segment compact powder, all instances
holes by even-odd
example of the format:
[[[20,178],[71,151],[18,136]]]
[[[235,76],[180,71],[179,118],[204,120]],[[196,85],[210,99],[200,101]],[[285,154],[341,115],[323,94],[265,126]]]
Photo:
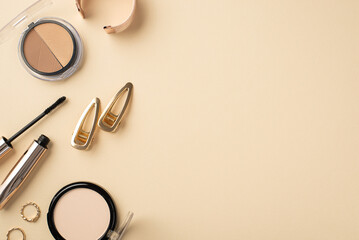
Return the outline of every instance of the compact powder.
[[[29,74],[39,79],[49,81],[57,81],[67,79],[81,68],[84,52],[84,47],[81,37],[75,28],[70,23],[63,19],[55,17],[49,17],[37,19],[35,17],[41,10],[51,5],[53,0],[38,0],[20,13],[1,29],[0,27],[0,45],[13,36],[19,36],[18,53],[19,59],[22,65]],[[19,35],[19,31],[22,33]]]
[[[90,189],[82,188],[77,188],[66,193],[58,202],[54,210],[54,222],[57,229],[65,239],[71,240],[92,239],[98,239],[105,233],[110,221],[110,210],[104,198],[96,192]]]
[[[51,23],[44,23],[39,25],[34,28],[35,32],[44,40],[50,50],[63,67],[67,65],[71,60],[74,54],[74,43],[71,36],[69,31],[64,28],[64,27],[57,24]]]
[[[26,39],[25,39],[23,47],[24,51],[24,55],[29,65],[33,68],[39,71],[48,73],[60,71],[63,67],[61,65],[52,53],[46,44],[34,30],[31,30],[27,35]]]
[[[59,191],[55,196],[49,208],[48,219],[49,228],[55,239],[78,240],[90,240],[107,239],[106,236],[108,231],[114,229],[116,220],[116,211],[113,202],[107,192],[95,184],[84,182],[78,182],[66,186]]]
[[[76,49],[73,35],[67,27],[60,23],[53,21],[44,21],[31,25],[24,38],[22,45],[24,62],[34,71],[40,74],[50,75],[54,75],[64,71],[67,69],[76,53],[75,49]]]

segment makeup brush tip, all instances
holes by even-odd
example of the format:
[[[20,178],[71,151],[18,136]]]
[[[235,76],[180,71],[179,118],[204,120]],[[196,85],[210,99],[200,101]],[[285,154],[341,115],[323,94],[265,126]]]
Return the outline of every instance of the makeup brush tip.
[[[57,106],[64,102],[66,99],[66,97],[64,96],[60,98],[55,102],[55,104],[53,105]]]
[[[65,95],[64,97],[63,95],[60,99],[59,97],[59,102],[61,103],[65,101],[66,99]]]
[[[66,97],[64,96],[60,98],[53,104],[44,111],[45,114],[48,114],[49,113],[58,106],[66,100]]]

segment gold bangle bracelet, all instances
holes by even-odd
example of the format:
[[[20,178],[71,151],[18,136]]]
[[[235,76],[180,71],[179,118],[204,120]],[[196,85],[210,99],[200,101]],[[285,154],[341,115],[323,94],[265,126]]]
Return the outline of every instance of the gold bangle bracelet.
[[[17,231],[21,232],[22,236],[23,236],[23,240],[26,240],[26,236],[24,230],[20,228],[16,227],[11,229],[7,232],[6,239],[6,240],[10,240],[10,236],[11,232]]]
[[[115,26],[112,26],[108,25],[103,27],[106,33],[111,34],[121,32],[128,28],[133,21],[135,13],[137,2],[136,4],[136,0],[132,0],[132,6],[131,11],[129,15],[126,19],[119,24]],[[81,3],[85,0],[75,0],[78,12],[81,14],[82,18],[85,18],[85,12],[83,8],[83,4]]]
[[[25,221],[32,222],[36,222],[39,218],[41,214],[41,211],[39,207],[36,203],[32,202],[29,202],[22,206],[22,207],[20,211],[21,216]],[[31,206],[30,205],[36,208],[36,215],[34,217],[30,218],[26,217],[24,214],[24,210],[27,206]]]

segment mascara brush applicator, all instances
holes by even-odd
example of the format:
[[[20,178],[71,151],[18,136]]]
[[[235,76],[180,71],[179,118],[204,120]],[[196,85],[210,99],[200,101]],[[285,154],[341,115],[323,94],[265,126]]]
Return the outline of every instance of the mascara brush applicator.
[[[54,109],[66,100],[66,97],[63,96],[50,106],[43,112],[33,120],[16,133],[8,139],[4,137],[3,136],[0,140],[0,159],[4,157],[5,155],[13,150],[12,144],[11,143],[23,133],[48,114]]]

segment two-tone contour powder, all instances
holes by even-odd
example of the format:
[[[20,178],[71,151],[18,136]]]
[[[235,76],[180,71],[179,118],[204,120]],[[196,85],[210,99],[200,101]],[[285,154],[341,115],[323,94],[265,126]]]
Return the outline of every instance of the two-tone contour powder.
[[[19,50],[20,60],[29,73],[38,78],[45,80],[59,80],[64,79],[72,75],[78,68],[82,58],[82,53],[83,49],[81,40],[76,30],[68,23],[63,20],[54,18],[50,19],[41,19],[36,22],[29,25],[27,30],[22,34],[19,45]]]
[[[0,45],[12,37],[10,36],[17,35],[21,31],[18,47],[18,53],[20,61],[24,68],[33,76],[39,79],[50,81],[55,81],[65,79],[71,76],[78,70],[81,65],[84,51],[83,44],[80,36],[76,29],[69,23],[63,19],[52,17],[36,19],[35,16],[42,10],[52,4],[52,0],[38,0],[19,14],[0,30]]]
[[[46,74],[52,74],[63,70],[72,60],[75,53],[75,48],[76,44],[70,32],[65,27],[53,22],[45,22],[33,27],[27,34],[22,43],[22,51],[23,57],[26,62],[33,70]]]

